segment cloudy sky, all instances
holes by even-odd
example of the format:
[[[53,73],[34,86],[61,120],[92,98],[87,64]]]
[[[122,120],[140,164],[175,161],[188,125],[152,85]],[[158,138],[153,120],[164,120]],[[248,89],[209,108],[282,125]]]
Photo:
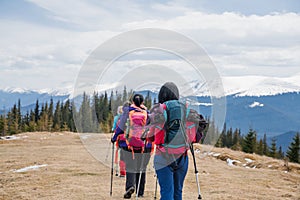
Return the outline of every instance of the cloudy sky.
[[[295,87],[300,87],[300,0],[253,0],[249,1],[233,0],[172,1],[158,1],[154,4],[147,1],[117,1],[77,0],[28,0],[24,1],[14,0],[0,0],[0,7],[0,89],[15,88],[21,88],[33,90],[58,90],[63,91],[71,89],[82,66],[93,50],[112,37],[127,31],[143,28],[161,28],[175,31],[190,38],[200,45],[209,55],[228,87],[241,83],[242,78],[246,77],[257,80],[272,78],[288,83]],[[150,64],[149,57],[134,56],[134,64],[142,65],[145,60]],[[155,54],[151,54],[155,63],[161,58]],[[168,58],[162,56],[161,60],[168,66]],[[169,64],[179,62],[170,57]]]

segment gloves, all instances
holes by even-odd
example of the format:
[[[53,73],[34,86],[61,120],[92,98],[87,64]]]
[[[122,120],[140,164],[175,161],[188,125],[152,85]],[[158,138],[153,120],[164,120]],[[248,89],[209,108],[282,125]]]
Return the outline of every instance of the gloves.
[[[202,115],[200,114],[199,128],[201,129],[202,132],[205,128],[206,128],[208,123],[206,121]]]
[[[111,143],[115,143],[115,141],[112,137],[111,139]]]

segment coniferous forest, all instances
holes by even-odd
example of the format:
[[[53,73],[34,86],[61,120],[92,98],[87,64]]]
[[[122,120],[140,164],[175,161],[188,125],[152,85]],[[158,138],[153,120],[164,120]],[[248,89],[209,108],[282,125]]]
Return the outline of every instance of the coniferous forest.
[[[77,132],[99,132],[110,133],[114,115],[116,115],[118,106],[122,105],[126,101],[132,96],[133,92],[127,92],[125,86],[123,92],[113,91],[108,96],[107,91],[103,94],[94,93],[93,95],[82,94],[81,104],[75,106],[75,102],[69,99],[65,101],[59,101],[54,103],[52,99],[48,102],[42,102],[36,101],[34,109],[30,110],[25,113],[21,111],[21,99],[6,113],[0,116],[0,132],[1,136],[7,136],[24,132],[46,131],[49,132],[68,131]],[[279,159],[287,159],[292,162],[300,163],[300,157],[299,153],[300,145],[300,133],[296,134],[286,153],[282,152],[281,146],[278,147],[274,138],[269,146],[267,143],[267,137],[265,133],[262,139],[258,139],[256,131],[251,129],[246,133],[242,134],[239,129],[227,128],[225,123],[221,132],[215,127],[214,122],[207,119],[209,124],[204,133],[206,143],[214,143],[216,147],[229,148],[234,150],[263,155]],[[145,97],[145,106],[149,109],[156,100],[152,100],[149,91]]]

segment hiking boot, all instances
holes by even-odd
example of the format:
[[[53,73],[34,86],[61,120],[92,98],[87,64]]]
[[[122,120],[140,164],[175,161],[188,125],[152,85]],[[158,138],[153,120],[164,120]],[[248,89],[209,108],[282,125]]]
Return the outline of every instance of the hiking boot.
[[[133,188],[135,187],[131,187],[125,192],[124,197],[124,199],[130,199],[132,194],[133,194],[135,189]]]

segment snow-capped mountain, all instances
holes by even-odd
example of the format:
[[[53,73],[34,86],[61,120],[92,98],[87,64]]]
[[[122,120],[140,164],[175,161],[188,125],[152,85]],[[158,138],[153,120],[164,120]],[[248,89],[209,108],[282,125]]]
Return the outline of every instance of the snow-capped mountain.
[[[27,94],[31,93],[46,94],[52,95],[56,96],[69,95],[71,94],[73,90],[73,86],[69,85],[62,88],[46,88],[38,90],[23,88],[11,87],[7,87],[3,89],[0,89],[0,91],[8,93],[12,93]]]
[[[61,94],[61,92],[55,91],[54,90],[50,91],[34,91],[25,89],[17,88],[5,88],[4,90],[0,90],[0,114],[7,111],[15,104],[17,104],[19,99],[20,99],[22,108],[25,112],[32,108],[37,100],[41,103],[50,102],[51,97],[52,98],[54,102],[60,101],[64,101],[69,98],[69,94]]]
[[[252,78],[240,79],[241,83],[232,85],[228,84],[234,82],[237,77],[223,79],[224,85],[226,92],[226,126],[241,129],[242,134],[246,134],[251,128],[257,131],[258,137],[262,137],[266,133],[268,138],[281,135],[290,131],[295,132],[300,132],[300,109],[300,90],[298,85],[282,79],[278,80],[270,78],[268,79],[262,77],[259,79],[255,79],[251,82]],[[19,98],[24,112],[34,108],[36,100],[39,100],[39,103],[49,102],[52,97],[54,102],[60,101],[64,101],[70,97],[71,92],[66,92],[66,94],[52,90],[34,91],[17,88],[7,88],[4,90],[0,90],[0,115],[8,111],[13,105],[18,103]],[[205,91],[205,85],[197,81],[191,81],[190,84],[194,90],[199,92],[197,96],[192,98],[198,100],[199,110],[205,117],[210,117],[212,112],[212,104],[210,96]],[[157,87],[150,91],[152,99],[157,98]],[[147,95],[148,91],[140,91],[143,95]],[[288,145],[285,140],[284,148]],[[248,86],[248,90],[245,90],[246,86]],[[235,86],[237,90],[232,87]]]
[[[300,74],[289,78],[268,77],[260,76],[226,77],[221,78],[226,96],[227,110],[226,122],[234,128],[242,128],[244,132],[251,126],[262,133],[266,131],[270,132],[274,135],[293,130],[298,132],[300,121],[300,114],[296,114],[296,110],[300,110]],[[0,110],[6,109],[7,110],[20,99],[23,107],[34,105],[37,99],[40,103],[49,102],[51,98],[56,101],[63,101],[72,97],[72,85],[62,89],[47,89],[35,91],[19,88],[6,88],[0,91]],[[210,116],[211,112],[212,104],[206,82],[196,80],[192,80],[179,87],[183,88],[187,86],[193,90],[193,94],[198,97],[198,102],[205,115]],[[159,88],[150,88],[152,98],[156,97]],[[290,124],[283,127],[272,123],[278,121],[287,121],[283,124]],[[269,125],[271,118],[274,118],[271,124]]]
[[[244,91],[239,93],[238,96],[267,96],[280,94],[292,92],[300,92],[300,85],[295,84],[297,83],[289,82],[288,80],[281,78],[264,78],[257,83],[251,87]]]
[[[236,76],[227,77],[222,77],[222,83],[225,95],[228,96],[232,95],[239,96],[266,96],[275,95],[293,92],[300,92],[300,75],[295,75],[295,76],[287,78],[270,77],[260,76],[242,76],[234,77]],[[208,83],[205,82],[201,82],[197,80],[191,80],[188,84],[198,96],[210,96],[211,92],[208,89]],[[213,86],[217,84],[214,83],[209,83]]]

